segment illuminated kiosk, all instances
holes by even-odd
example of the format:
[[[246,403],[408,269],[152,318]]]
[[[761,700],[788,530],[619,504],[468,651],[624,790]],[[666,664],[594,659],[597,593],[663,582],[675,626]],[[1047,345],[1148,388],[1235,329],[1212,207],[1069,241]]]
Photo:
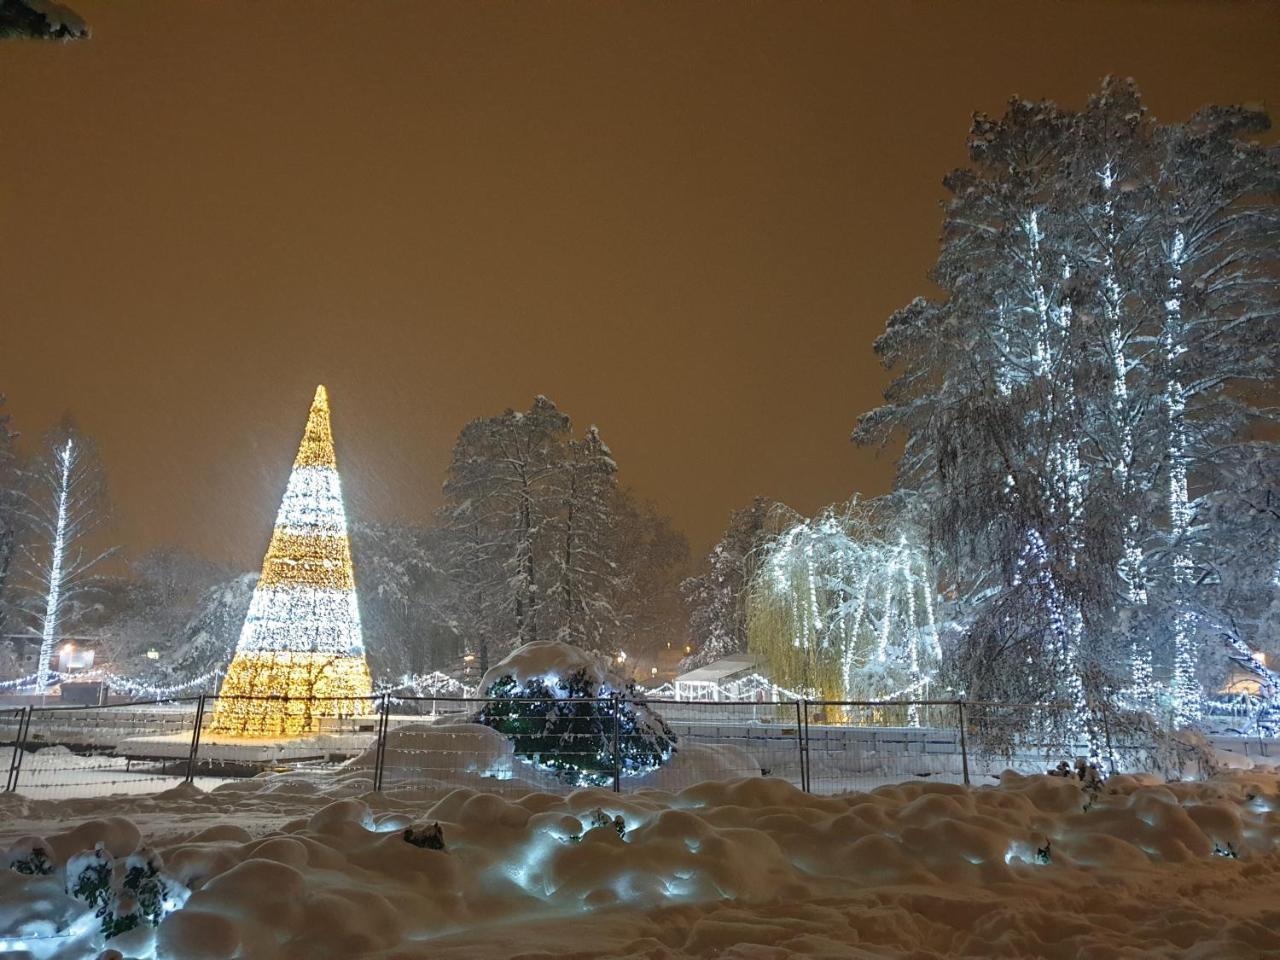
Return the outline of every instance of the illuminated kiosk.
[[[319,731],[322,720],[370,714],[371,680],[365,657],[347,526],[334,450],[327,393],[323,384],[317,388],[294,465],[234,655],[216,700],[210,732],[220,736],[255,738],[294,737]]]

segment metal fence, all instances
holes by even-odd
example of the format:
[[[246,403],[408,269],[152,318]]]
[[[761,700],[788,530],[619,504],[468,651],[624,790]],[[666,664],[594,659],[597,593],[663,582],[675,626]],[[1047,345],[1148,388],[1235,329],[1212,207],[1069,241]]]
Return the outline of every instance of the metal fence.
[[[631,723],[626,701],[618,699],[541,700],[382,696],[341,704],[342,717],[328,717],[333,705],[317,698],[256,698],[204,696],[166,701],[78,707],[31,706],[0,710],[0,748],[10,751],[6,790],[44,798],[71,798],[126,793],[157,793],[190,781],[206,788],[272,771],[350,777],[377,791],[461,784],[498,792],[567,792],[588,785],[623,791],[650,788],[678,790],[704,780],[764,774],[785,779],[812,793],[838,793],[916,779],[971,784],[994,782],[1005,769],[1035,774],[1087,755],[1074,708],[1063,705],[1023,705],[957,701],[867,702],[647,701],[677,736],[675,747],[656,770],[645,764],[645,741]],[[1103,772],[1157,770],[1175,776],[1198,773],[1199,758],[1148,723],[1103,714],[1099,720]],[[241,717],[261,708],[291,717],[292,735],[267,738],[228,737],[218,718]],[[472,723],[484,715],[504,732]]]

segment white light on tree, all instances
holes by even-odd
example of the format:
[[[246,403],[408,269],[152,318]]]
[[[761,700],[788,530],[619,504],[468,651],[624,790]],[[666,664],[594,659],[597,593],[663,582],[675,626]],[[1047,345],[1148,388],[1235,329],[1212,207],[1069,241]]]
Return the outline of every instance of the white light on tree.
[[[1192,577],[1192,563],[1185,544],[1191,520],[1189,500],[1186,450],[1185,391],[1176,373],[1178,359],[1185,350],[1182,340],[1182,270],[1185,253],[1185,237],[1179,229],[1174,233],[1168,256],[1170,273],[1168,298],[1165,303],[1164,351],[1170,372],[1165,389],[1167,432],[1169,536],[1175,550],[1172,563],[1175,611],[1173,620],[1174,648],[1173,704],[1176,722],[1189,725],[1199,719],[1202,712],[1202,690],[1198,679],[1193,617],[1187,609],[1186,593]]]
[[[347,716],[368,712],[372,686],[366,663],[346,520],[331,430],[327,392],[318,386],[256,588],[215,709],[214,732],[238,736],[292,736],[312,729],[321,717]]]
[[[865,505],[854,503],[848,510],[796,522],[767,545],[750,589],[748,608],[749,649],[761,656],[776,682],[831,699],[926,699],[940,658],[933,575],[924,553],[898,525],[876,521]],[[907,722],[919,725],[919,711],[910,708]]]
[[[56,643],[64,569],[70,489],[71,467],[75,451],[73,439],[68,438],[63,446],[55,454],[58,470],[57,503],[46,602],[42,625],[41,645],[37,669],[37,692],[44,693],[47,688],[53,648]]]
[[[39,636],[40,646],[35,681],[35,690],[43,695],[57,678],[51,667],[55,648],[68,623],[82,607],[82,594],[91,589],[93,569],[114,551],[89,552],[87,545],[105,517],[102,472],[91,444],[68,424],[62,425],[48,440],[45,455],[34,465],[30,487],[22,491],[22,518],[33,535],[21,552],[27,572],[27,586],[33,597],[33,632]]]
[[[1100,762],[1101,744],[1094,718],[1085,697],[1083,684],[1078,665],[1078,652],[1083,629],[1078,606],[1063,597],[1053,573],[1044,539],[1036,529],[1027,532],[1026,546],[1018,560],[1015,584],[1029,583],[1043,592],[1049,616],[1050,629],[1056,645],[1059,682],[1063,694],[1073,709],[1071,731],[1074,739],[1087,741],[1090,762]]]

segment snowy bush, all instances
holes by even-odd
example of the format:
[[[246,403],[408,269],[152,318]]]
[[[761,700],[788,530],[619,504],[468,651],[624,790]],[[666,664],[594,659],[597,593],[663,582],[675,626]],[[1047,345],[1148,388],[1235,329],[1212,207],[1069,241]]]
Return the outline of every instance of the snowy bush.
[[[13,871],[28,876],[47,876],[53,873],[55,868],[47,848],[40,842],[32,840],[32,842],[22,843],[10,849],[8,868]]]
[[[640,775],[664,765],[675,750],[676,735],[630,683],[612,674],[605,657],[555,642],[540,642],[523,646],[485,674],[479,687],[489,701],[475,718],[512,739],[515,755],[575,785],[603,785],[612,782],[615,771],[622,776]]]
[[[157,926],[165,916],[185,903],[189,892],[184,886],[162,872],[163,865],[159,855],[145,846],[117,862],[99,841],[94,849],[71,857],[66,864],[66,893],[89,906],[100,921],[103,938],[110,939],[144,925]]]
[[[66,893],[83,902],[96,911],[104,909],[109,901],[114,860],[100,841],[94,849],[71,857],[66,866]]]

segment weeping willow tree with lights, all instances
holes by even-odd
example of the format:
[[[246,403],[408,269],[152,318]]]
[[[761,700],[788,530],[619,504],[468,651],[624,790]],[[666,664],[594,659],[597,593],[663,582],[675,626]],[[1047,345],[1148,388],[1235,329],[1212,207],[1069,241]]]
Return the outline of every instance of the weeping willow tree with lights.
[[[335,455],[326,389],[318,386],[262,568],[236,648],[216,704],[212,731],[229,736],[258,737],[292,736],[314,730],[320,719],[368,713],[372,684],[365,656],[347,525]]]
[[[760,657],[775,683],[832,700],[926,700],[933,689],[942,657],[934,576],[926,555],[913,536],[914,528],[883,504],[854,500],[842,507],[829,509],[813,519],[798,518],[766,544],[748,593],[748,647]],[[918,711],[910,707],[908,720],[919,723]]]

